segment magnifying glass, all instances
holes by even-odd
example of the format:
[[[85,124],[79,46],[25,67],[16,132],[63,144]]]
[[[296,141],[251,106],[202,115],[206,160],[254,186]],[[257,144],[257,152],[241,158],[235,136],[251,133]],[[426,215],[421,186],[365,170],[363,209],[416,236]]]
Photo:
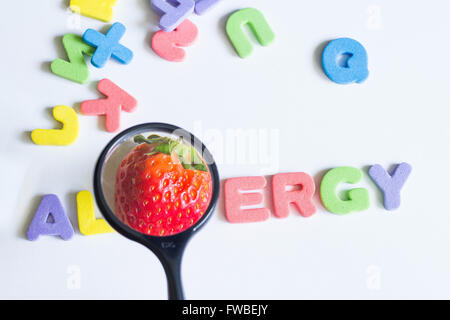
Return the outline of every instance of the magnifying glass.
[[[201,141],[184,129],[166,123],[148,123],[132,127],[119,134],[108,144],[99,157],[94,174],[94,191],[97,204],[107,222],[120,234],[149,248],[161,261],[167,277],[169,300],[183,300],[184,296],[181,278],[181,263],[184,250],[188,242],[195,233],[203,227],[214,211],[218,200],[220,189],[220,180],[216,164],[211,154]]]

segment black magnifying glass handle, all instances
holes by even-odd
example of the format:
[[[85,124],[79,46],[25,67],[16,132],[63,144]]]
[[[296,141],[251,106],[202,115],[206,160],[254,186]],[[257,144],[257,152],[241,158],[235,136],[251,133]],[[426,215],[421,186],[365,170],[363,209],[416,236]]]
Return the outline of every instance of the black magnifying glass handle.
[[[157,255],[162,264],[167,278],[168,288],[168,296],[169,300],[185,300],[184,292],[182,282],[181,271],[182,259],[186,245],[186,243],[174,242],[169,241],[167,242],[161,242],[162,249]]]
[[[165,270],[168,284],[168,296],[169,300],[185,300],[181,277],[181,264],[177,264],[179,265],[172,265]]]

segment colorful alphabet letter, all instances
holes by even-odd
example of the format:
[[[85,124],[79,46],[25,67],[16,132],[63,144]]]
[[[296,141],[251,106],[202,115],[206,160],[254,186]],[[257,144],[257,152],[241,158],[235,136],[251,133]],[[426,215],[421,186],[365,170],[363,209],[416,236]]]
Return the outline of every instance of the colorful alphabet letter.
[[[185,47],[189,46],[193,44],[197,38],[198,30],[194,23],[193,24],[190,20],[186,20],[177,27],[174,31],[170,32],[159,31],[155,33],[152,39],[152,48],[160,57],[169,61],[176,62],[180,62],[184,60],[186,55],[185,50],[178,47]]]
[[[370,205],[369,196],[367,189],[361,188],[349,190],[347,193],[348,200],[341,200],[337,194],[337,188],[339,184],[344,183],[357,184],[362,178],[362,171],[359,169],[351,167],[340,167],[328,171],[323,178],[320,189],[320,193],[323,204],[330,212],[341,215],[353,212],[363,211],[368,209]]]
[[[27,237],[30,241],[34,241],[38,239],[40,235],[59,236],[64,240],[70,240],[75,232],[63,208],[59,199],[56,195],[45,195],[43,198],[36,212],[27,232]]]
[[[384,194],[384,206],[386,210],[394,210],[399,208],[401,201],[400,192],[407,180],[412,170],[412,166],[407,163],[402,163],[397,166],[395,171],[392,176],[380,165],[376,165],[372,166],[369,170],[369,174],[372,179]]]
[[[339,84],[360,83],[366,80],[369,74],[368,67],[368,59],[366,50],[360,43],[355,40],[347,38],[341,38],[331,41],[325,48],[322,57],[322,63],[324,71],[329,78],[331,80]]]
[[[286,218],[289,214],[289,207],[291,203],[295,204],[303,217],[310,217],[317,211],[312,201],[312,198],[315,192],[315,184],[313,179],[308,174],[299,172],[297,173],[292,173],[278,174],[273,177],[273,198],[275,215],[279,218]],[[287,191],[286,188],[290,186],[297,186],[300,190]]]
[[[266,186],[266,179],[263,177],[245,177],[243,178],[236,178],[228,179],[225,183],[224,189],[226,217],[229,222],[234,223],[243,223],[264,221],[268,219],[270,215],[270,211],[266,208],[243,209],[242,206],[250,206],[262,204],[263,200],[263,194],[255,192],[251,193],[247,191],[260,190]]]
[[[113,8],[116,4],[117,0],[70,0],[70,8],[73,12],[92,18],[107,22],[111,21],[113,17]]]
[[[51,64],[51,71],[55,74],[69,80],[83,84],[89,80],[90,73],[83,54],[90,56],[94,55],[95,49],[84,42],[81,36],[73,34],[67,34],[63,36],[62,41],[64,47],[66,51],[69,62],[62,59],[56,59]]]
[[[79,228],[81,233],[86,236],[93,235],[109,233],[113,233],[114,231],[104,219],[98,219],[95,217],[94,204],[94,199],[89,191],[82,191],[77,194],[77,209]]]
[[[201,15],[205,13],[211,8],[215,5],[222,0],[195,0],[195,12],[197,15]]]
[[[91,29],[86,30],[83,36],[83,40],[88,44],[96,48],[91,60],[91,63],[98,68],[103,68],[109,59],[112,58],[123,64],[129,64],[133,58],[133,52],[129,49],[121,44],[119,42],[125,33],[126,29],[124,25],[116,21],[111,27],[105,35],[95,30]]]
[[[81,105],[81,112],[85,115],[106,115],[106,129],[110,132],[116,132],[120,127],[120,116],[121,110],[128,112],[133,112],[137,106],[137,100],[134,98],[111,81],[107,79],[103,79],[98,84],[98,90],[108,98],[104,99],[84,101]]]
[[[35,144],[40,145],[63,146],[71,145],[77,140],[79,132],[79,124],[78,117],[75,111],[71,108],[67,106],[56,106],[53,110],[53,115],[55,120],[59,121],[64,124],[62,129],[38,129],[34,130],[31,134],[31,138]]]
[[[195,0],[151,0],[151,4],[153,9],[158,12],[161,16],[159,26],[163,31],[167,32],[171,32],[176,28],[194,12],[195,4]]]
[[[246,8],[233,13],[229,18],[226,25],[226,31],[229,38],[234,47],[241,58],[247,58],[253,51],[253,45],[243,29],[245,25],[249,25],[250,28],[255,35],[259,43],[263,46],[267,46],[273,43],[275,35],[262,13],[256,9],[250,8]]]

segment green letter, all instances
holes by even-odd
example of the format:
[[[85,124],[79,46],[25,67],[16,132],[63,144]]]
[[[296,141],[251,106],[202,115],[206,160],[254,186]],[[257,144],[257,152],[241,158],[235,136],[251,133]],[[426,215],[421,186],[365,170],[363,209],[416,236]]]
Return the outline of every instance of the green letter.
[[[229,18],[227,22],[226,29],[227,35],[241,58],[246,58],[252,53],[253,49],[252,43],[246,34],[243,29],[245,25],[249,25],[251,30],[259,42],[263,46],[268,46],[274,41],[275,37],[274,33],[261,12],[252,8],[246,8],[233,13]]]
[[[322,180],[320,191],[321,199],[324,205],[330,212],[341,215],[353,212],[366,210],[369,208],[370,204],[368,192],[365,188],[361,188],[349,190],[347,193],[348,200],[342,200],[336,195],[336,190],[339,184],[344,183],[357,184],[362,178],[362,171],[356,168],[350,167],[340,167],[331,170],[325,174]]]

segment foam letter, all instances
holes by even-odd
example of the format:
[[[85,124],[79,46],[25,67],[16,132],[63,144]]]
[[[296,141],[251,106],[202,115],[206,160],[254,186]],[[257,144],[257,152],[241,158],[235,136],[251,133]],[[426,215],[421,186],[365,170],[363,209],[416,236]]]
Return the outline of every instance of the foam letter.
[[[275,215],[279,218],[286,218],[289,214],[289,204],[294,203],[303,217],[310,217],[317,211],[312,201],[312,198],[315,192],[315,184],[313,179],[306,173],[287,173],[285,174],[278,174],[273,177],[273,196]],[[301,190],[290,191],[286,191],[286,186],[299,186]]]
[[[228,179],[225,183],[224,193],[225,197],[225,205],[226,217],[230,223],[243,223],[264,221],[268,219],[270,215],[270,211],[266,208],[246,209],[241,209],[244,206],[260,205],[263,201],[263,195],[260,193],[243,193],[240,191],[250,191],[263,189],[266,185],[266,179],[263,177],[245,177],[243,178],[236,178]]]
[[[169,61],[176,62],[180,62],[184,60],[186,55],[186,51],[178,47],[185,47],[189,46],[193,44],[197,38],[198,32],[198,28],[190,20],[186,20],[173,31],[171,32],[165,32],[161,30],[155,33],[152,39],[152,48],[160,57]]]
[[[322,59],[322,63],[324,71],[331,80],[339,84],[360,83],[366,80],[369,74],[368,67],[368,59],[366,50],[360,43],[355,40],[347,38],[341,38],[332,41],[327,45],[323,52]],[[339,59],[345,56],[349,57],[345,64],[339,63]]]
[[[81,105],[81,112],[86,115],[106,115],[106,129],[110,132],[116,132],[120,127],[120,116],[121,110],[128,112],[133,112],[137,106],[137,100],[108,79],[103,79],[98,84],[98,90],[108,98],[103,99],[84,101]]]
[[[151,4],[153,8],[157,12],[162,15],[160,19],[159,26],[162,30],[166,32],[170,32],[175,29],[194,12],[195,4],[195,0],[151,0]]]
[[[45,195],[40,204],[30,225],[27,233],[27,237],[30,241],[34,241],[38,239],[40,235],[60,236],[62,239],[67,240],[71,239],[74,233],[73,228],[62,206],[60,201],[56,195]]]
[[[336,193],[339,184],[344,183],[357,184],[362,178],[362,171],[356,168],[350,167],[340,167],[328,171],[323,178],[321,185],[320,192],[321,198],[324,205],[330,212],[341,215],[359,211],[363,211],[368,209],[370,205],[369,197],[367,189],[361,188],[349,190],[347,193],[348,200],[344,201],[339,198]]]
[[[119,43],[119,42],[126,32],[126,27],[122,24],[116,21],[110,28],[105,35],[93,29],[86,30],[83,36],[83,40],[90,46],[97,47],[92,57],[91,62],[96,68],[103,68],[109,59],[112,58],[123,64],[129,64],[133,58],[133,52],[128,48]]]
[[[273,43],[275,36],[270,26],[261,12],[252,8],[248,8],[237,11],[230,16],[227,22],[226,29],[227,35],[241,58],[247,58],[253,51],[253,46],[243,29],[245,25],[249,25],[251,29],[258,41],[263,46],[267,46]]]
[[[211,8],[215,5],[222,0],[195,0],[195,12],[197,15],[201,15],[205,13]]]
[[[117,0],[70,0],[70,8],[73,12],[92,18],[107,22],[111,21],[113,17],[113,8],[116,4]]]
[[[55,120],[59,121],[64,124],[62,129],[38,129],[34,130],[31,134],[31,138],[35,144],[41,145],[64,146],[73,144],[77,140],[79,132],[79,124],[78,117],[75,111],[71,108],[67,106],[56,106],[53,110],[53,115]]]
[[[113,233],[114,231],[104,219],[96,219],[95,215],[94,206],[94,201],[92,196],[89,191],[82,191],[77,194],[77,211],[79,227],[81,233],[86,236],[93,235],[109,233]]]
[[[90,56],[94,55],[95,49],[84,42],[81,36],[73,34],[67,34],[62,37],[62,42],[66,52],[69,62],[62,59],[57,59],[52,62],[50,67],[52,72],[57,75],[64,78],[81,84],[86,83],[89,79],[90,73],[83,54]]]
[[[369,170],[369,174],[372,179],[384,194],[384,205],[387,210],[394,210],[399,208],[401,201],[400,192],[408,178],[412,170],[412,166],[407,163],[402,163],[397,166],[395,171],[392,176],[380,165],[376,165],[372,166]]]

